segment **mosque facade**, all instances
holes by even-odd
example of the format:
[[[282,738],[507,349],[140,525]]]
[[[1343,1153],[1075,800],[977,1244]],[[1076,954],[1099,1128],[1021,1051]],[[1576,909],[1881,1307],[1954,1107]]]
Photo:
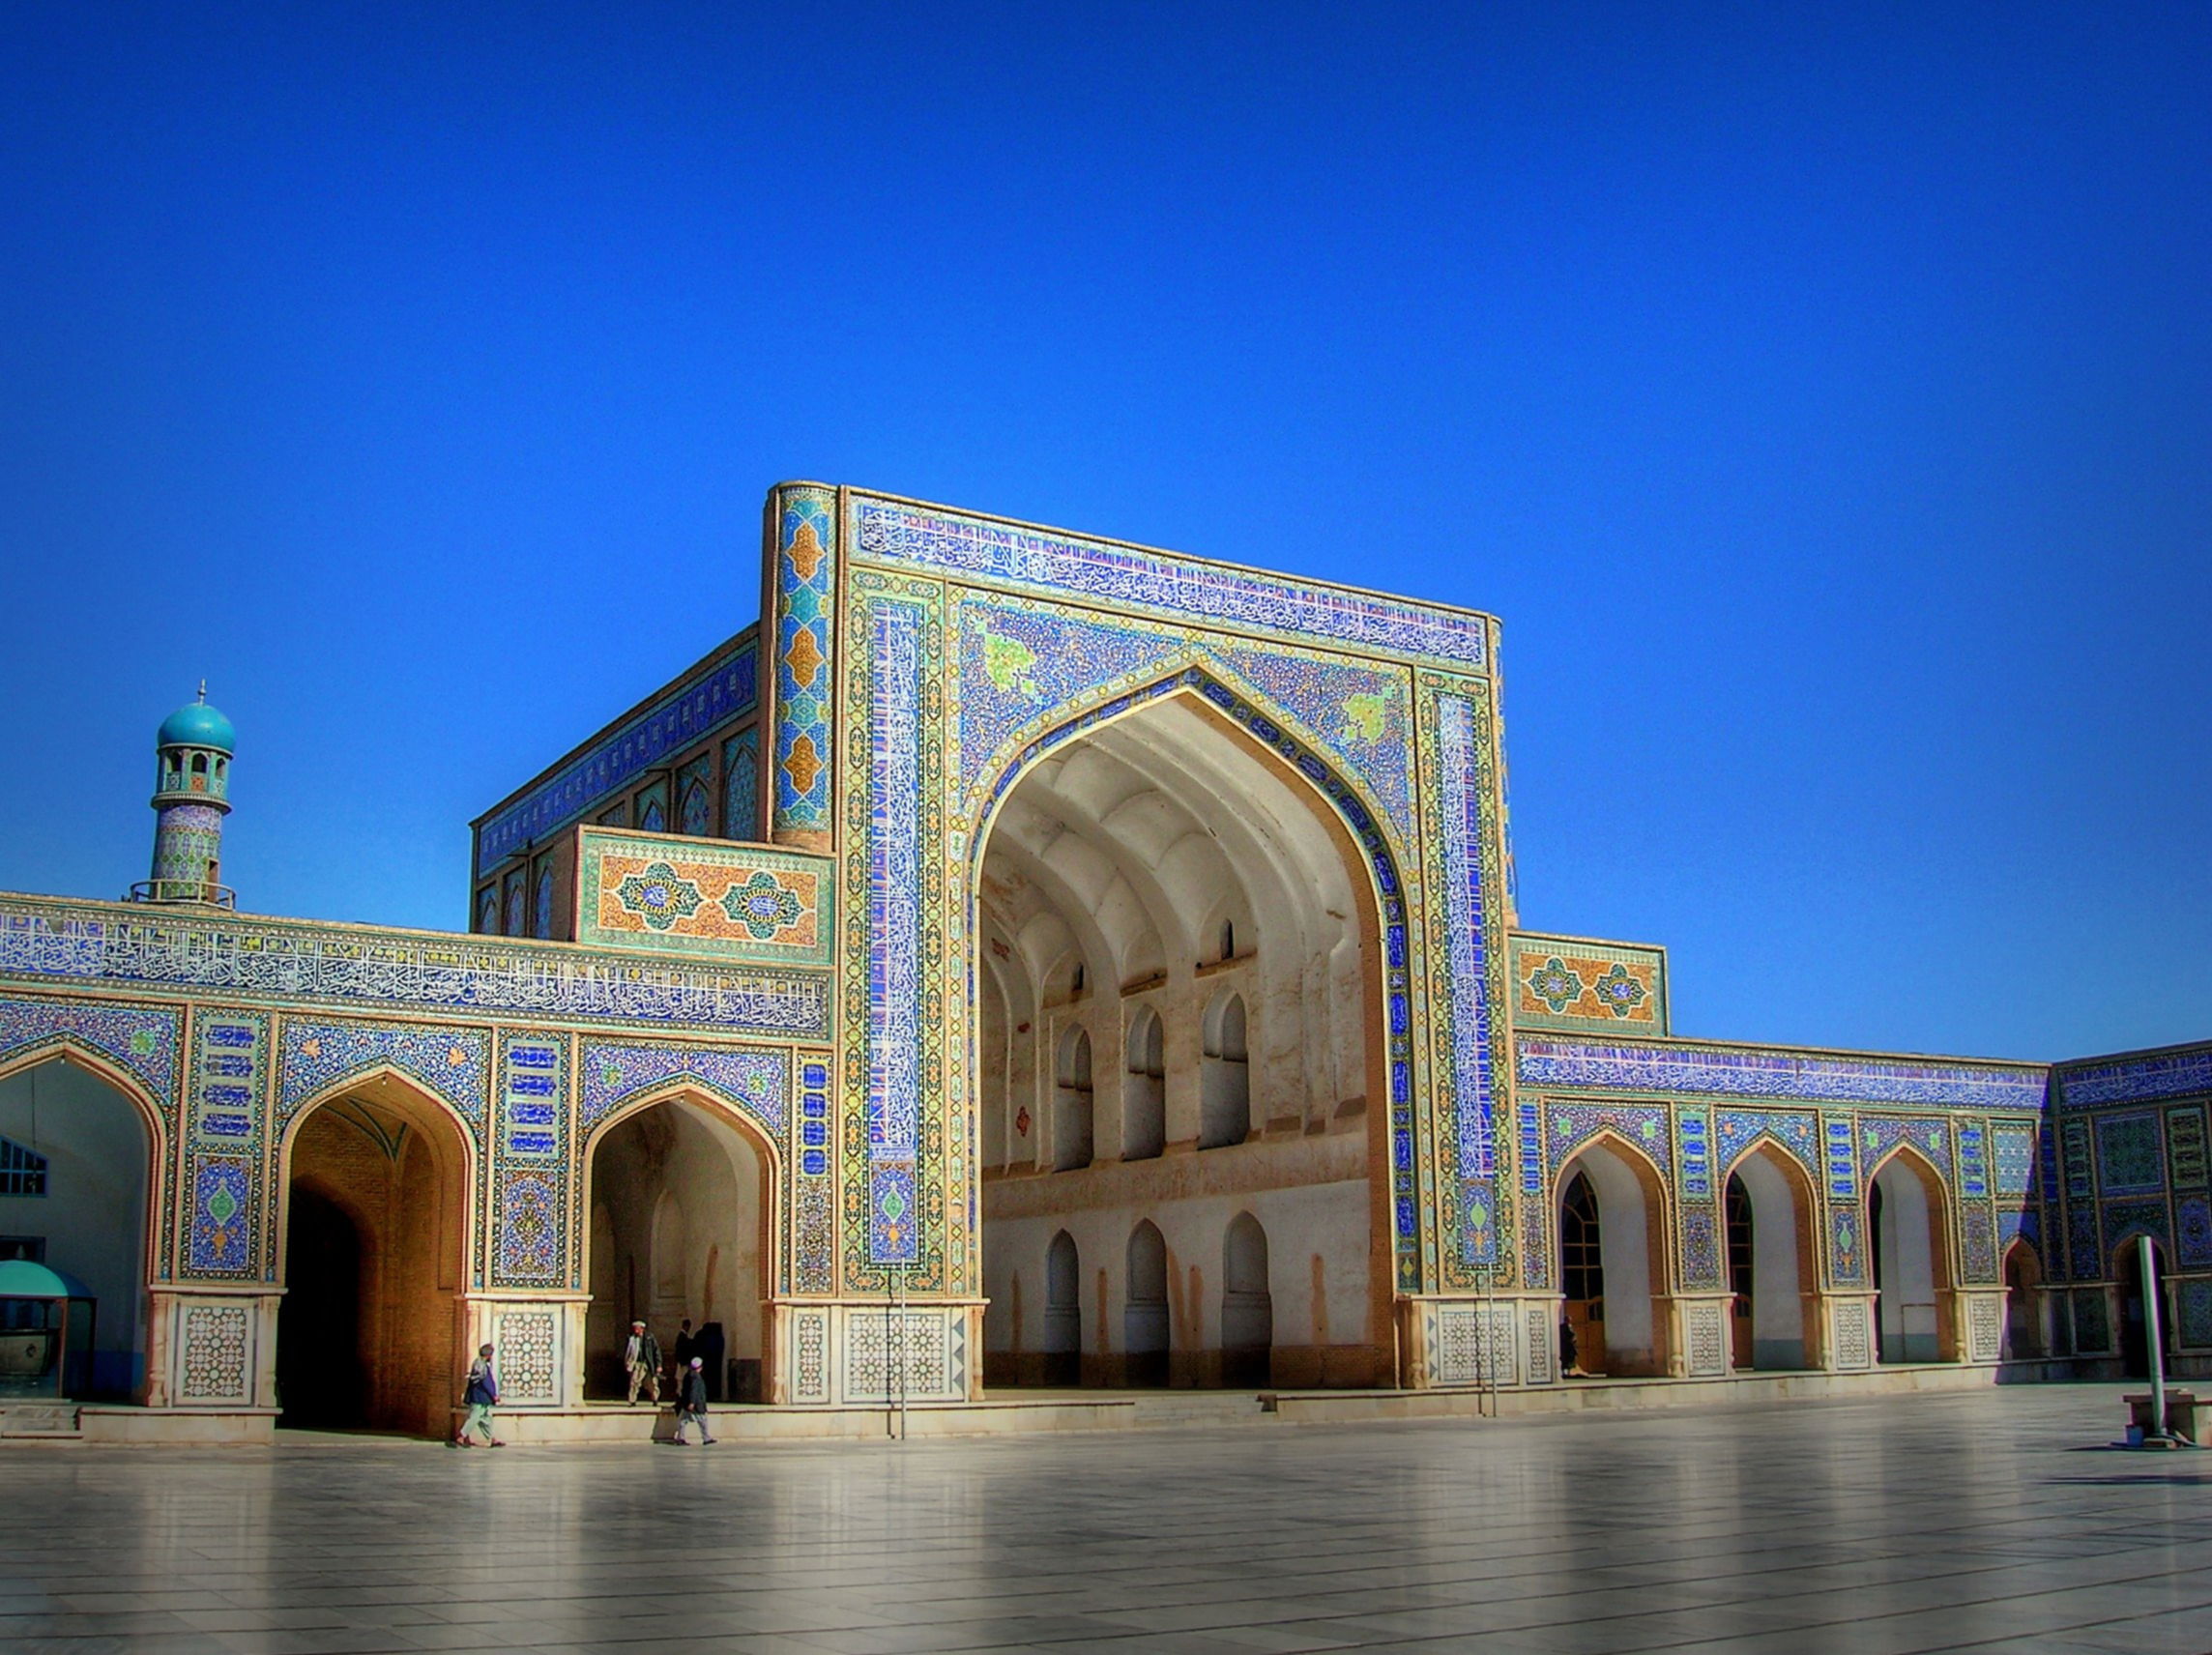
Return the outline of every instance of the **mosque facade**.
[[[850,489],[795,482],[766,503],[762,619],[504,798],[475,823],[467,933],[265,918],[238,911],[218,859],[238,741],[203,695],[159,732],[152,875],[118,903],[0,896],[0,1259],[42,1267],[97,1311],[63,1334],[38,1300],[7,1299],[0,1426],[173,1440],[258,1435],[276,1420],[444,1433],[469,1350],[497,1346],[514,1436],[636,1435],[618,1354],[633,1317],[670,1343],[688,1319],[727,1398],[803,1415],[972,1404],[1031,1387],[1437,1390],[1932,1367],[2010,1378],[2115,1375],[2144,1352],[2143,1237],[2172,1367],[2212,1372],[2212,1043],[2049,1064],[1770,1047],[1675,1036],[1664,947],[1528,931],[1515,911],[1495,618]]]

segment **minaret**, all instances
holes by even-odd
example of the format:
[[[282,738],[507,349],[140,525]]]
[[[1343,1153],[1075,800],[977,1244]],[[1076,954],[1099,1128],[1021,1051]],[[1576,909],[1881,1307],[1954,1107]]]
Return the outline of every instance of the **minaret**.
[[[132,888],[133,901],[234,906],[234,892],[218,882],[222,819],[231,809],[226,795],[236,736],[230,720],[207,703],[204,680],[197,700],[165,718],[159,731],[157,790],[151,801],[158,814],[152,878]]]

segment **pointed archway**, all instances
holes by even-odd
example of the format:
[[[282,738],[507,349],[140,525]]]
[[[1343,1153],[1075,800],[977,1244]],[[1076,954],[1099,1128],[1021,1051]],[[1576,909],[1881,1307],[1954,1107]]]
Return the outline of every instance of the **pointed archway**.
[[[586,1278],[592,1296],[586,1316],[586,1395],[602,1401],[623,1400],[627,1389],[621,1356],[631,1321],[645,1320],[672,1365],[686,1322],[691,1330],[681,1354],[699,1356],[715,1401],[768,1401],[770,1322],[777,1258],[773,1219],[774,1151],[756,1124],[718,1099],[687,1089],[638,1100],[599,1124],[587,1145],[585,1199],[593,1215]]]
[[[472,1147],[451,1108],[403,1077],[390,1071],[355,1080],[310,1103],[295,1118],[284,1138],[281,1277],[286,1288],[277,1329],[278,1424],[446,1436],[466,1365],[463,1344],[468,1222],[474,1175]]]
[[[1877,1340],[1879,1363],[1930,1363],[1956,1359],[1956,1342],[1950,1323],[1951,1280],[1947,1206],[1942,1179],[1934,1167],[1910,1146],[1900,1146],[1878,1167],[1868,1182],[1868,1213],[1877,1300]]]
[[[1388,1081],[1382,880],[1397,901],[1394,864],[1355,837],[1324,784],[1219,711],[1199,684],[1177,682],[1039,741],[1001,782],[976,836],[976,1062],[987,1382],[1004,1386],[1038,1371],[1021,1352],[1053,1350],[1047,1318],[1071,1312],[1033,1293],[1017,1325],[1015,1274],[1033,1281],[1057,1235],[1099,1267],[1098,1307],[1084,1306],[1084,1374],[1143,1379],[1159,1368],[1162,1322],[1174,1383],[1212,1382],[1260,1361],[1246,1343],[1254,1288],[1227,1286],[1229,1226],[1240,1213],[1265,1235],[1298,1237],[1299,1256],[1277,1260],[1267,1303],[1276,1336],[1263,1359],[1282,1384],[1376,1385],[1395,1379]],[[1160,1246],[1131,1245],[1146,1225]]]
[[[157,1114],[136,1090],[74,1049],[48,1049],[0,1074],[0,1260],[25,1258],[75,1278],[91,1290],[96,1302],[86,1345],[66,1352],[57,1347],[47,1353],[62,1394],[81,1400],[123,1401],[143,1397],[145,1388],[149,1218],[159,1173]]]
[[[1586,1374],[1613,1376],[1659,1376],[1668,1373],[1671,1356],[1665,1236],[1667,1220],[1666,1189],[1656,1168],[1641,1150],[1609,1130],[1585,1143],[1559,1170],[1554,1205],[1559,1218],[1566,1320],[1575,1336],[1578,1364]]]
[[[1733,1294],[1734,1367],[1747,1370],[1781,1371],[1812,1369],[1820,1366],[1819,1336],[1821,1320],[1815,1240],[1816,1195],[1802,1165],[1771,1138],[1761,1138],[1736,1158],[1726,1178],[1731,1290]]]

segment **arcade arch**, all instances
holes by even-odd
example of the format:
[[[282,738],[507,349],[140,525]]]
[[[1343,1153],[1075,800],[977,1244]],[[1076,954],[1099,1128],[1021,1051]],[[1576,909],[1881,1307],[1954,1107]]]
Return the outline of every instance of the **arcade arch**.
[[[1590,1375],[1665,1375],[1670,1368],[1669,1301],[1666,1292],[1666,1198],[1656,1168],[1627,1141],[1608,1132],[1586,1144],[1561,1168],[1556,1187],[1555,1207],[1558,1213],[1565,1317],[1574,1333],[1579,1366]]]
[[[768,1303],[774,1279],[771,1153],[753,1127],[735,1111],[702,1094],[685,1091],[638,1102],[598,1127],[588,1148],[585,1198],[592,1215],[586,1278],[592,1297],[586,1316],[586,1396],[619,1400],[627,1392],[621,1355],[632,1320],[645,1320],[671,1361],[683,1322],[690,1321],[712,1395],[722,1400],[762,1401]]]
[[[1005,789],[979,834],[975,918],[978,1098],[987,1383],[1033,1382],[1041,1368],[1022,1351],[1052,1352],[1084,1307],[1031,1293],[1024,1324],[1013,1288],[1064,1243],[1096,1265],[1098,1300],[1079,1367],[1094,1382],[1241,1382],[1260,1370],[1286,1383],[1375,1384],[1395,1379],[1387,1202],[1376,1189],[1387,1176],[1378,905],[1365,856],[1315,784],[1189,690],[1142,697],[1130,711],[1048,746]],[[1268,1340],[1252,1344],[1261,1299],[1229,1296],[1228,1265],[1248,1275],[1252,1233],[1300,1238],[1270,1297],[1240,1275],[1235,1294],[1264,1293]]]
[[[1877,1336],[1879,1362],[1894,1364],[1954,1360],[1955,1350],[1947,1315],[1950,1288],[1946,1210],[1941,1180],[1935,1169],[1909,1147],[1900,1147],[1883,1161],[1869,1183],[1869,1230],[1877,1300]]]
[[[2005,1289],[2004,1360],[2020,1361],[2043,1359],[2050,1350],[2046,1331],[2042,1267],[2034,1247],[2023,1238],[2016,1239],[2005,1253],[2002,1273]]]
[[[28,1258],[81,1280],[97,1297],[90,1350],[73,1356],[62,1377],[64,1393],[84,1400],[124,1400],[144,1395],[149,1211],[153,1205],[157,1138],[152,1108],[86,1058],[67,1053],[39,1057],[0,1078],[0,1259]]]
[[[1125,1379],[1131,1386],[1165,1386],[1170,1377],[1170,1326],[1166,1244],[1157,1225],[1142,1220],[1131,1233],[1126,1251],[1126,1286],[1124,1321]]]
[[[465,1360],[463,1302],[473,1156],[466,1137],[448,1106],[393,1072],[360,1079],[309,1104],[293,1121],[284,1141],[283,1299],[279,1312],[276,1359],[280,1425],[446,1435]]]
[[[1726,1180],[1731,1292],[1733,1295],[1734,1367],[1755,1370],[1796,1370],[1819,1367],[1818,1333],[1820,1322],[1814,1225],[1815,1194],[1802,1165],[1770,1140],[1761,1140],[1737,1158]]]

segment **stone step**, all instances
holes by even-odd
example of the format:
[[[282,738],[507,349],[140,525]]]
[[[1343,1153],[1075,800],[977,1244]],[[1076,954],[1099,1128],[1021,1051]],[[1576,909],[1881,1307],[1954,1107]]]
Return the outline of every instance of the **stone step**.
[[[0,1405],[0,1438],[77,1439],[81,1437],[77,1409],[73,1405],[13,1402]]]

